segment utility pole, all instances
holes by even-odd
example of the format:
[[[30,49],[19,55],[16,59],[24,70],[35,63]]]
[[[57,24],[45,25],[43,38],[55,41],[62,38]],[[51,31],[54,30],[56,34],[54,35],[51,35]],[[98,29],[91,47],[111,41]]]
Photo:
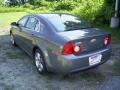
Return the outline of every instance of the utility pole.
[[[119,9],[118,4],[119,6],[119,0],[116,0],[115,5],[115,13],[114,17],[118,17],[118,11],[119,13],[118,7]]]
[[[119,7],[119,0],[116,0],[115,3],[115,10],[114,17],[111,18],[111,25],[109,25],[113,28],[119,27],[120,23],[120,18],[118,17]]]

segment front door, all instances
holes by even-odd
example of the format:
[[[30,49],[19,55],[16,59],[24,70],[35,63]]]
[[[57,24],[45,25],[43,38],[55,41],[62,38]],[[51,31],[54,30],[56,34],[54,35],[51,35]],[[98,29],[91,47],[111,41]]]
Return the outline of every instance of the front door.
[[[15,38],[15,42],[21,47],[23,47],[23,40],[22,36],[23,32],[22,31],[24,30],[26,22],[27,22],[28,18],[28,16],[26,16],[22,18],[16,23],[19,25],[15,26],[15,30],[13,30]]]

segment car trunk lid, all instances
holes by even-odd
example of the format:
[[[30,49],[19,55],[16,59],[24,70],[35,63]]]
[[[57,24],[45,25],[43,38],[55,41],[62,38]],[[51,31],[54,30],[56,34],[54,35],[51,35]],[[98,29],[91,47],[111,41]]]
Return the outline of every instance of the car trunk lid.
[[[91,28],[87,29],[77,30],[71,31],[59,32],[59,35],[68,40],[68,41],[72,41],[74,45],[79,44],[81,49],[81,52],[80,53],[76,53],[75,55],[79,55],[80,54],[93,52],[101,49],[105,48],[104,43],[104,39],[107,34],[107,33],[104,32],[96,28]]]

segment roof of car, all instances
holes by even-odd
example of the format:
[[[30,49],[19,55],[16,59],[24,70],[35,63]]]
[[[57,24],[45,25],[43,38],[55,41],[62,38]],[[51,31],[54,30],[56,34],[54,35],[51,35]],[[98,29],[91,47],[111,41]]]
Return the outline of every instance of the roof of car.
[[[63,15],[69,15],[73,16],[71,14],[67,13],[40,13],[42,14],[37,14],[38,16],[42,16],[46,18],[53,18]]]

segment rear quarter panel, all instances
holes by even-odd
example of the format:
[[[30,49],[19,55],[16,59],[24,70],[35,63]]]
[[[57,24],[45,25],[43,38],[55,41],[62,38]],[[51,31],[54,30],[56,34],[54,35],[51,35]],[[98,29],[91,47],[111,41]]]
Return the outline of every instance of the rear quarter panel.
[[[63,42],[64,44],[65,40],[61,38],[60,37],[55,35],[56,34],[51,35],[47,35],[44,34],[40,35],[36,37],[34,37],[36,41],[35,40],[34,45],[38,46],[42,51],[44,55],[46,62],[46,66],[47,64],[48,69],[51,68],[56,67],[54,66],[58,65],[58,60],[57,62],[58,56],[59,55],[61,55],[61,46],[63,46]]]

